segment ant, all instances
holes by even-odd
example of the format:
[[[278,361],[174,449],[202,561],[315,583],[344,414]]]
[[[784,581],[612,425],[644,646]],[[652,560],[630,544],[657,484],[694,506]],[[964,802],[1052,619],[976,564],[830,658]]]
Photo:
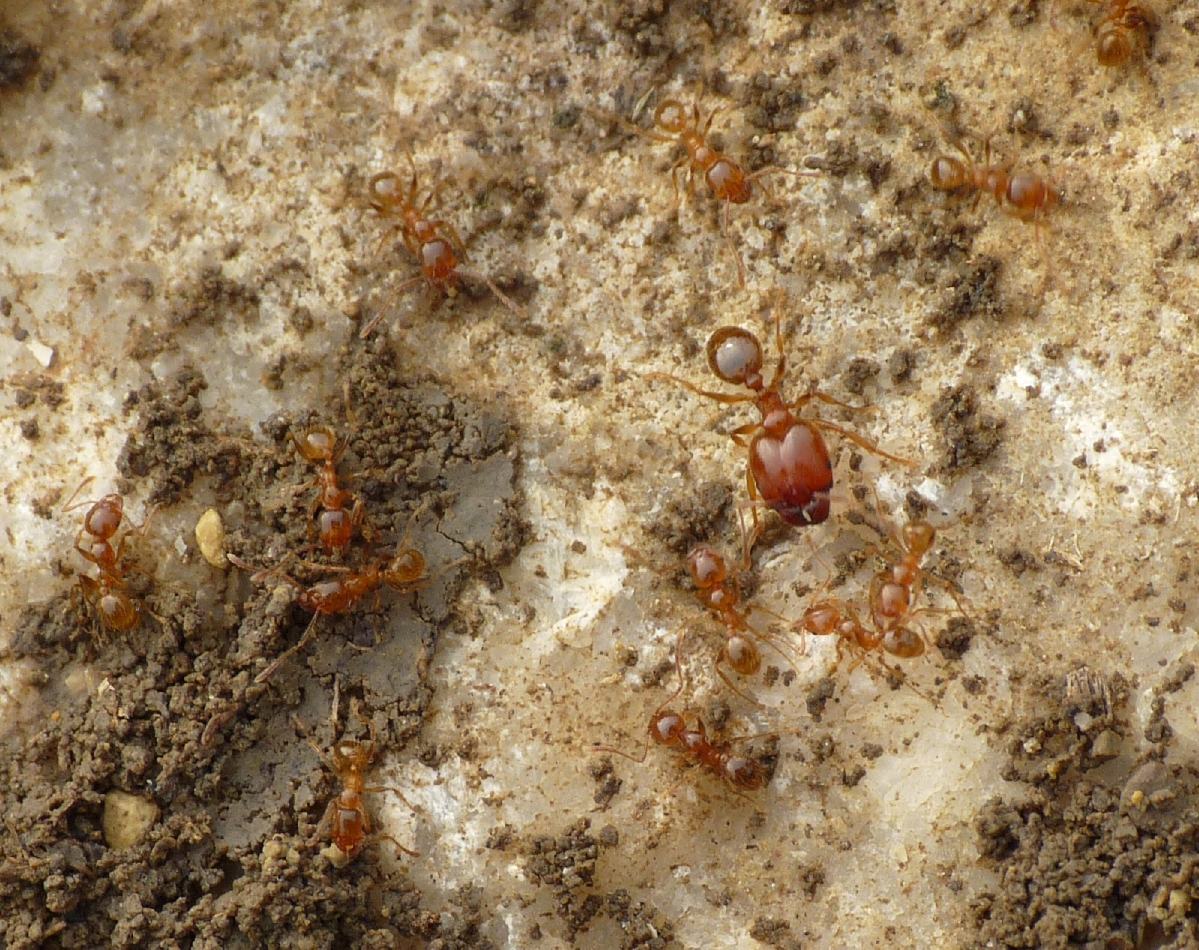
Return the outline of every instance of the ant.
[[[402,592],[415,589],[428,579],[425,557],[417,550],[403,542],[396,553],[389,558],[378,558],[359,570],[331,565],[316,565],[323,569],[340,573],[340,577],[325,580],[307,586],[275,568],[255,571],[250,580],[257,582],[272,574],[300,589],[296,603],[314,615],[300,640],[277,657],[255,677],[255,684],[264,684],[289,657],[303,649],[315,633],[316,623],[320,616],[348,613],[363,597],[385,585]],[[254,567],[234,555],[228,555],[229,560],[243,570],[254,571]]]
[[[104,628],[116,632],[127,632],[139,623],[141,610],[137,602],[128,592],[123,564],[124,548],[130,529],[123,532],[114,549],[112,542],[124,519],[123,499],[120,494],[110,493],[97,500],[70,504],[93,479],[88,476],[73,492],[63,509],[64,513],[91,504],[74,542],[75,551],[97,567],[97,577],[79,574],[79,591],[85,601],[95,612]],[[140,533],[150,521],[149,514],[143,523],[133,527]]]
[[[711,742],[702,721],[697,719],[694,726],[689,728],[685,716],[666,709],[683,691],[685,684],[681,663],[682,634],[676,647],[675,666],[680,682],[677,690],[662,703],[652,715],[647,730],[647,738],[640,757],[636,757],[616,748],[598,745],[593,746],[593,752],[612,752],[644,765],[650,740],[659,745],[675,749],[685,757],[720,778],[737,794],[746,797],[743,792],[761,790],[769,780],[760,763],[751,758],[734,754],[731,750],[731,742]]]
[[[737,327],[718,328],[708,340],[706,350],[709,368],[721,381],[751,390],[746,396],[704,390],[678,377],[663,373],[648,373],[648,378],[672,380],[689,391],[724,404],[753,402],[761,415],[761,421],[736,428],[730,433],[735,443],[748,451],[747,486],[752,506],[753,530],[746,547],[748,553],[761,532],[756,506],[762,502],[777,512],[785,523],[798,527],[823,523],[829,514],[834,472],[821,430],[836,432],[867,451],[900,464],[911,465],[909,460],[886,452],[873,443],[842,426],[817,418],[796,416],[796,412],[813,400],[855,411],[868,408],[848,405],[814,388],[791,403],[786,402],[780,389],[787,365],[783,349],[780,305],[784,295],[779,291],[774,304],[775,340],[779,353],[776,371],[768,384],[762,375],[763,347],[753,332]]]
[[[819,636],[835,635],[839,637],[838,648],[846,644],[864,654],[881,649],[894,656],[910,659],[924,654],[927,645],[923,638],[908,627],[900,626],[884,633],[866,627],[862,622],[854,606],[833,598],[819,599],[808,606],[795,626],[808,634]]]
[[[413,810],[417,810],[397,789],[387,786],[366,786],[365,773],[375,759],[377,747],[376,732],[373,722],[364,718],[355,705],[355,711],[359,720],[369,728],[370,738],[364,741],[342,738],[333,745],[331,753],[327,758],[320,748],[310,739],[309,744],[319,757],[326,760],[344,788],[329,803],[309,843],[316,843],[328,829],[334,847],[342,860],[334,862],[340,866],[353,860],[363,849],[373,829],[363,801],[363,793],[393,792]],[[403,845],[390,835],[375,831],[373,837],[389,839],[401,852],[413,857],[420,857],[419,853]],[[334,723],[336,727],[336,698],[333,706]]]
[[[761,654],[754,640],[766,642],[791,662],[772,637],[753,628],[748,621],[749,614],[755,611],[771,613],[759,607],[741,608],[740,595],[735,576],[730,580],[728,567],[723,557],[711,547],[701,545],[691,550],[687,559],[689,572],[699,601],[724,623],[727,630],[726,642],[716,663],[717,674],[731,690],[751,702],[755,702],[735,687],[722,668],[725,663],[740,675],[754,676],[761,667]]]
[[[737,162],[708,143],[708,134],[714,118],[720,110],[715,108],[703,121],[699,108],[698,91],[690,111],[677,99],[667,99],[659,104],[654,115],[654,126],[657,131],[648,131],[621,119],[622,124],[635,133],[652,141],[683,147],[684,153],[671,168],[676,204],[679,196],[678,173],[684,166],[688,167],[687,192],[694,198],[696,175],[702,175],[714,198],[722,203],[721,232],[737,264],[739,287],[746,287],[745,263],[729,232],[730,205],[750,202],[753,191],[753,182],[773,173],[781,172],[798,176],[817,176],[816,172],[800,172],[771,165],[748,175]]]
[[[327,552],[343,551],[350,545],[355,527],[361,525],[364,519],[365,511],[361,498],[339,485],[336,464],[345,450],[347,443],[339,440],[334,431],[326,426],[314,426],[305,431],[302,438],[292,437],[298,452],[305,459],[321,466],[314,478],[297,490],[317,487],[317,495],[309,514],[315,514],[317,508],[321,508],[317,521],[319,537]]]
[[[466,255],[465,246],[452,223],[427,217],[427,213],[438,205],[443,181],[434,186],[419,204],[420,189],[418,175],[412,155],[408,152],[407,157],[413,172],[407,190],[403,188],[398,173],[388,171],[374,175],[368,182],[368,200],[372,209],[382,217],[398,219],[394,227],[399,230],[406,247],[420,263],[421,273],[402,283],[396,291],[396,296],[423,280],[432,289],[448,294],[464,276],[482,281],[499,300],[515,314],[520,315],[523,311],[486,276],[465,270],[459,265]],[[368,337],[383,317],[382,310],[361,329],[360,338]]]
[[[1089,0],[1098,4],[1107,3],[1105,14],[1096,29],[1096,54],[1098,62],[1104,67],[1117,67],[1126,64],[1132,57],[1135,50],[1147,50],[1153,33],[1159,25],[1156,16],[1151,9],[1132,0]]]
[[[1023,221],[1034,223],[1036,240],[1043,256],[1042,233],[1044,219],[1061,200],[1060,193],[1053,185],[1035,173],[1024,171],[1011,173],[1011,164],[992,165],[989,139],[984,142],[984,156],[981,164],[976,163],[970,153],[960,141],[954,140],[950,145],[958,155],[940,155],[934,159],[929,171],[930,181],[934,188],[945,192],[975,191],[975,204],[984,191],[994,196],[998,207],[1006,213]]]

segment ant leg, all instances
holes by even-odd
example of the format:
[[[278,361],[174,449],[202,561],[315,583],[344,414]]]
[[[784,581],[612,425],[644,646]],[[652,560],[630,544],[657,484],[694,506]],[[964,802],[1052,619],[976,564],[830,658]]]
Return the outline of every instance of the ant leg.
[[[385,315],[385,311],[382,308],[362,329],[359,334],[359,339],[367,339]],[[403,292],[419,283],[424,279],[422,275],[418,275],[403,282],[396,290],[392,296],[397,299]]]
[[[289,657],[305,647],[314,634],[319,614],[314,614],[305,632],[297,643],[282,653],[254,678],[254,683],[260,685],[268,681],[282,663],[286,661]]]
[[[819,419],[812,418],[804,420],[816,428],[835,432],[872,454],[909,467],[914,467],[917,463],[913,460],[886,452],[877,445],[854,432],[841,426]]]
[[[775,339],[778,356],[778,361],[770,382],[766,388],[770,391],[777,390],[786,372],[786,357],[783,344],[783,338],[781,326],[781,309],[787,298],[786,292],[781,288],[777,288],[772,294],[772,310],[775,326]]]
[[[835,406],[851,412],[867,412],[874,411],[877,407],[872,404],[860,405],[849,404],[839,400],[813,387],[806,393],[787,406],[794,410],[798,410],[814,399],[829,405]]]
[[[403,845],[396,839],[392,836],[386,833],[376,832],[375,839],[384,839],[389,841],[400,851],[412,857],[421,857],[420,852],[410,849]]]
[[[746,284],[746,268],[742,257],[729,231],[729,208],[731,203],[726,200],[723,204],[721,223],[722,234],[737,265],[739,287],[744,288]]]
[[[512,312],[518,316],[525,316],[525,310],[507,295],[488,277],[480,273],[459,267],[456,272],[460,276],[464,276],[484,283],[491,292]]]
[[[310,846],[316,845],[325,835],[331,826],[332,818],[337,802],[336,796],[327,806],[313,833],[309,838],[306,843]]]
[[[749,703],[760,708],[765,708],[763,703],[751,697],[738,688],[731,680],[722,667],[723,655],[715,661],[715,668],[718,676],[730,690]]]
[[[703,389],[679,377],[669,374],[655,371],[646,373],[643,376],[647,379],[672,381],[693,393],[725,404],[752,402],[756,396],[752,395],[740,395],[716,392]]]

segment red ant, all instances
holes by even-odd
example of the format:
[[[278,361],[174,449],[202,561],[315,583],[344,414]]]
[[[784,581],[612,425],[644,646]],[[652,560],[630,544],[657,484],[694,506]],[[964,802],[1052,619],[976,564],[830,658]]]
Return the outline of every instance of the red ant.
[[[899,658],[912,658],[922,655],[927,648],[924,639],[909,628],[900,626],[884,633],[866,627],[853,606],[834,598],[818,600],[807,607],[802,617],[794,626],[807,633],[818,636],[836,635],[841,638],[838,642],[839,649],[844,643],[865,653],[881,649]]]
[[[327,761],[344,788],[331,800],[310,842],[318,841],[328,829],[334,847],[343,860],[336,862],[339,866],[353,860],[362,850],[373,830],[363,800],[364,793],[393,792],[412,809],[416,810],[397,789],[386,786],[366,786],[365,774],[375,758],[377,747],[375,725],[359,713],[358,718],[369,727],[370,739],[365,741],[342,738],[333,745],[331,754]],[[392,836],[374,831],[374,837],[389,839],[401,852],[418,858],[420,853],[404,846]],[[325,755],[315,743],[309,740],[309,744],[320,758],[325,759]],[[336,700],[334,706],[334,718],[336,714]]]
[[[1134,51],[1148,49],[1152,33],[1157,28],[1158,22],[1155,14],[1151,9],[1132,0],[1089,0],[1098,4],[1107,3],[1105,14],[1096,29],[1096,53],[1098,62],[1105,67],[1117,67],[1125,64],[1132,58]]]
[[[725,404],[753,402],[761,415],[761,422],[740,426],[731,433],[734,443],[748,450],[747,487],[753,508],[753,531],[745,550],[751,549],[761,531],[756,506],[761,501],[777,512],[786,524],[799,527],[823,523],[829,516],[834,471],[820,430],[838,433],[872,454],[906,465],[911,461],[891,454],[848,429],[822,419],[798,417],[795,413],[813,400],[852,410],[868,408],[848,405],[813,388],[790,404],[785,401],[780,388],[787,367],[781,333],[780,292],[774,306],[776,348],[780,352],[774,376],[767,384],[762,374],[763,346],[753,332],[737,327],[724,327],[713,332],[706,346],[708,367],[722,381],[750,389],[748,396],[706,391],[685,380],[666,373],[648,373],[649,378],[670,380],[697,394]]]
[[[934,159],[929,171],[930,183],[938,190],[949,192],[968,190],[975,192],[975,204],[983,192],[993,195],[998,206],[1007,214],[1034,225],[1036,239],[1043,256],[1042,233],[1044,219],[1060,201],[1060,194],[1054,186],[1034,173],[1024,171],[1011,173],[1011,163],[993,166],[989,141],[984,142],[984,156],[982,164],[976,164],[969,152],[960,141],[953,141],[952,146],[960,157],[941,155]]]
[[[688,554],[688,568],[699,601],[723,622],[727,630],[726,642],[716,663],[717,674],[731,690],[751,702],[755,702],[735,687],[722,668],[725,663],[740,675],[749,676],[756,674],[761,666],[761,654],[754,640],[766,642],[791,662],[772,637],[753,628],[748,621],[749,614],[755,611],[770,613],[762,608],[752,606],[745,608],[740,607],[740,594],[735,578],[730,579],[725,559],[711,547],[700,545]]]
[[[682,635],[676,647],[675,665],[680,682],[679,688],[661,704],[651,717],[647,730],[648,737],[640,757],[636,757],[616,748],[597,745],[592,747],[595,752],[612,752],[641,764],[645,762],[650,740],[659,745],[675,749],[685,757],[720,778],[736,793],[744,797],[744,791],[757,791],[766,785],[767,777],[759,763],[754,759],[732,753],[730,742],[713,742],[709,740],[703,722],[697,719],[694,727],[688,728],[685,716],[666,709],[681,693],[685,685],[681,663]]]
[[[739,286],[746,287],[745,264],[729,232],[729,209],[732,204],[745,204],[751,200],[753,182],[773,173],[780,172],[801,176],[816,176],[816,172],[799,172],[774,166],[766,167],[747,175],[737,162],[708,143],[707,136],[718,109],[712,111],[702,125],[698,96],[689,110],[677,99],[666,99],[658,105],[654,117],[655,128],[662,131],[648,131],[621,119],[622,123],[635,133],[653,141],[682,147],[685,153],[671,168],[676,204],[679,196],[678,171],[688,165],[687,192],[694,198],[696,175],[702,175],[713,196],[722,203],[721,231],[737,264]]]
[[[114,548],[112,542],[124,519],[122,495],[111,493],[93,502],[85,501],[71,504],[80,491],[94,479],[90,477],[81,482],[62,510],[66,513],[87,504],[91,505],[77,534],[74,547],[82,557],[96,566],[98,571],[96,578],[79,574],[79,590],[85,602],[94,609],[103,627],[111,631],[127,632],[139,623],[141,610],[137,602],[128,592],[123,566],[124,546],[131,530],[124,531]],[[150,519],[149,514],[142,525],[133,527],[139,532],[144,530]]]
[[[363,522],[365,511],[362,501],[356,494],[339,486],[336,465],[347,445],[339,441],[334,431],[325,425],[307,429],[302,438],[292,437],[300,456],[321,466],[315,478],[298,489],[313,487],[318,489],[311,511],[321,508],[317,521],[320,540],[327,552],[344,551],[351,542],[355,527]]]
[[[346,613],[353,609],[362,598],[385,584],[401,592],[415,589],[428,579],[424,555],[403,543],[395,554],[389,558],[377,559],[359,570],[331,565],[313,565],[326,570],[339,572],[343,576],[318,582],[307,587],[278,569],[258,570],[234,555],[228,555],[229,560],[243,570],[256,571],[250,579],[257,582],[270,575],[276,576],[300,589],[296,602],[313,616],[300,640],[277,657],[255,677],[255,684],[265,683],[289,657],[304,648],[314,634],[317,620],[320,616]]]
[[[892,539],[899,552],[899,557],[872,578],[869,589],[869,600],[873,626],[882,634],[885,649],[899,656],[917,656],[925,651],[926,640],[923,634],[910,626],[912,619],[921,614],[939,612],[930,606],[913,611],[913,605],[918,598],[926,578],[942,586],[956,602],[960,612],[966,613],[956,592],[948,581],[922,569],[921,562],[933,545],[936,534],[934,527],[926,521],[918,519],[907,522],[899,533],[892,533]]]
[[[394,227],[400,230],[404,244],[420,263],[422,273],[402,283],[396,291],[397,296],[423,280],[431,288],[447,295],[464,276],[482,281],[502,303],[519,316],[521,308],[507,296],[486,276],[465,270],[459,265],[466,255],[465,247],[456,229],[448,222],[427,217],[426,212],[436,207],[443,183],[429,190],[423,201],[418,204],[420,189],[414,161],[410,153],[407,157],[413,172],[409,185],[405,191],[396,172],[385,172],[374,175],[368,183],[368,200],[373,210],[382,217],[399,219]],[[360,333],[361,339],[369,336],[384,315],[381,311],[363,327]]]

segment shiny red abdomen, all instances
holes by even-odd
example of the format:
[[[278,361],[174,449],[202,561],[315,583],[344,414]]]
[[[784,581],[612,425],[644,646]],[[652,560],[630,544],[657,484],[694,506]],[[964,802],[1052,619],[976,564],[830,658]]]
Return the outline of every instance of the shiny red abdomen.
[[[348,807],[343,803],[344,793],[343,792],[334,808],[332,819],[332,843],[351,859],[361,850],[368,829],[361,807]]]
[[[784,521],[793,526],[802,526],[823,523],[830,513],[830,494],[833,484],[833,470],[827,448],[818,430],[801,421],[796,421],[780,440],[763,432],[756,436],[750,446],[750,468],[758,491],[764,501],[779,514]]]

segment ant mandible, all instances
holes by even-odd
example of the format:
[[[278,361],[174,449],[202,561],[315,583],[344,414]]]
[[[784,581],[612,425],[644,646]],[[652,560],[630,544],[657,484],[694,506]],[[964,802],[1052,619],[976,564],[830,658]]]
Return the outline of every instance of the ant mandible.
[[[647,728],[647,738],[640,757],[633,756],[617,748],[598,745],[593,746],[593,751],[615,753],[643,765],[651,740],[658,745],[674,749],[687,759],[718,777],[737,794],[746,797],[743,792],[760,790],[767,783],[767,777],[759,763],[750,757],[733,754],[730,743],[712,742],[708,737],[702,721],[697,719],[694,727],[688,727],[685,715],[666,709],[681,693],[685,685],[681,664],[682,634],[676,646],[675,664],[680,686],[654,711]]]
[[[970,153],[960,141],[954,140],[951,145],[957,155],[940,155],[935,158],[929,170],[930,181],[934,188],[946,192],[975,191],[975,204],[983,192],[993,195],[998,206],[1006,213],[1023,221],[1032,223],[1037,242],[1043,256],[1042,230],[1045,218],[1060,201],[1060,194],[1052,184],[1034,173],[1025,171],[1011,172],[1011,164],[991,165],[991,152],[989,140],[984,142],[984,156],[981,164],[976,163]]]
[[[909,466],[911,461],[889,453],[859,435],[839,425],[814,417],[801,417],[794,414],[813,400],[851,410],[868,408],[848,405],[814,388],[791,403],[786,402],[780,389],[786,368],[786,356],[782,348],[781,313],[782,292],[777,293],[774,306],[775,340],[779,352],[777,368],[768,384],[762,375],[763,347],[753,332],[737,327],[722,327],[713,333],[706,344],[707,360],[711,371],[724,382],[745,387],[751,393],[739,395],[704,390],[678,377],[663,373],[648,373],[649,378],[671,380],[692,392],[724,404],[754,402],[762,421],[735,428],[731,434],[736,444],[749,452],[746,479],[752,507],[753,530],[745,550],[751,550],[761,530],[757,512],[757,504],[762,502],[777,512],[786,524],[799,527],[822,523],[829,517],[834,468],[820,431],[834,431],[872,454]]]
[[[752,676],[761,668],[761,654],[754,640],[765,641],[789,661],[793,662],[771,636],[754,628],[749,622],[749,616],[753,611],[771,613],[759,607],[751,606],[744,608],[740,606],[740,594],[735,577],[730,577],[728,567],[722,555],[710,546],[702,545],[691,550],[687,559],[689,572],[696,591],[697,599],[726,626],[727,639],[716,662],[716,673],[731,690],[749,701],[755,703],[733,684],[722,668],[724,663],[741,675]]]
[[[353,861],[364,847],[372,833],[372,827],[363,799],[363,794],[391,791],[415,811],[415,807],[397,789],[387,786],[366,786],[365,775],[376,755],[377,746],[375,724],[359,714],[358,719],[369,727],[370,739],[365,741],[342,738],[333,745],[331,755],[327,758],[320,748],[309,739],[309,745],[321,759],[326,760],[343,786],[337,796],[330,801],[310,841],[315,844],[328,830],[333,846],[343,860],[335,862],[339,865]],[[389,840],[402,852],[410,856],[419,857],[419,853],[405,846],[390,835],[375,831],[372,836]]]
[[[1097,4],[1108,3],[1104,17],[1096,28],[1096,53],[1098,62],[1105,67],[1117,67],[1126,64],[1132,57],[1135,49],[1148,50],[1152,34],[1158,24],[1156,16],[1151,9],[1132,0],[1089,0]]]
[[[125,632],[134,628],[140,620],[141,609],[137,602],[128,592],[123,564],[124,548],[131,529],[127,529],[113,547],[112,540],[120,529],[124,516],[122,495],[110,493],[97,500],[72,503],[77,496],[93,479],[89,476],[73,492],[63,509],[64,513],[91,504],[74,542],[75,551],[97,567],[97,577],[79,574],[79,591],[85,601],[95,612],[104,628],[116,632]],[[148,514],[142,525],[133,526],[140,533],[151,520]]]
[[[514,313],[522,314],[521,308],[498,288],[487,276],[466,270],[460,266],[466,255],[465,247],[456,229],[448,222],[428,217],[427,212],[437,206],[444,183],[439,183],[418,203],[420,189],[416,167],[412,155],[407,153],[412,172],[408,188],[404,189],[396,172],[383,172],[375,175],[368,181],[368,200],[372,209],[382,217],[395,219],[406,247],[420,263],[421,273],[403,282],[395,292],[397,297],[409,288],[423,281],[433,290],[446,295],[457,286],[463,276],[482,281],[498,299]],[[360,338],[368,337],[383,317],[382,310],[360,330]]]
[[[684,166],[688,167],[687,189],[690,196],[695,197],[695,176],[702,175],[714,198],[722,203],[721,231],[736,262],[740,287],[746,287],[745,264],[729,232],[730,205],[748,203],[752,198],[754,182],[770,174],[779,172],[800,176],[817,176],[817,172],[801,172],[770,165],[748,175],[738,163],[709,144],[707,137],[713,121],[720,109],[713,110],[704,121],[699,110],[698,93],[689,111],[678,99],[667,99],[659,104],[654,115],[655,131],[648,131],[621,119],[622,123],[635,133],[653,141],[683,147],[684,153],[670,169],[677,204],[679,194],[678,173]]]
[[[316,487],[317,494],[310,511],[310,518],[320,508],[317,524],[319,537],[327,552],[345,551],[352,540],[354,529],[362,524],[365,514],[363,502],[356,494],[340,486],[336,466],[347,445],[339,440],[335,432],[327,426],[314,426],[305,431],[302,438],[292,437],[298,452],[303,458],[320,466],[316,476],[297,490]]]

